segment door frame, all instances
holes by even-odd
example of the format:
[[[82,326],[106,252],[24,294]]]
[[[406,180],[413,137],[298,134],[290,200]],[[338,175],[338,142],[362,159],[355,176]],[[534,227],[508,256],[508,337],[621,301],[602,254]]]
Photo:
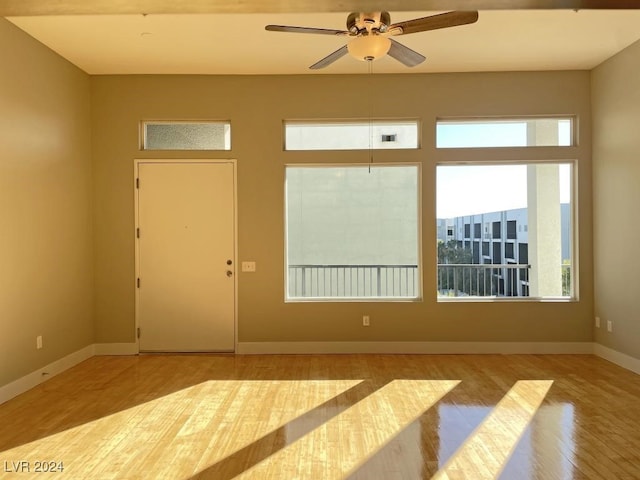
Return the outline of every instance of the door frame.
[[[133,281],[133,287],[135,292],[134,335],[137,353],[140,354],[140,340],[138,333],[140,327],[139,322],[140,318],[139,311],[139,289],[137,286],[137,280],[140,276],[140,244],[137,232],[139,224],[139,199],[138,178],[139,166],[143,164],[231,164],[233,169],[233,241],[234,287],[234,297],[233,301],[234,313],[233,317],[234,327],[234,351],[231,353],[236,353],[238,349],[238,274],[240,270],[237,259],[238,253],[237,176],[237,163],[236,159],[134,159],[133,180],[134,204],[134,220],[133,233],[135,245],[135,269]]]

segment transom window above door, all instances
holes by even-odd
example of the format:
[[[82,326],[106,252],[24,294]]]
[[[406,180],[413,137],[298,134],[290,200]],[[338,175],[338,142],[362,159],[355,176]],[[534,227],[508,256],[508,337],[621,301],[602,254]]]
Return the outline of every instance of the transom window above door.
[[[231,150],[231,126],[229,121],[143,121],[141,127],[141,149],[146,150]]]

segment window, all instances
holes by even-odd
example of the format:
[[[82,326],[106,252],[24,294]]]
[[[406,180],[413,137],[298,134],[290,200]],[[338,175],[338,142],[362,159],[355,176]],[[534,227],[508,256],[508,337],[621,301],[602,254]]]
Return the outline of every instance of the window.
[[[148,150],[231,150],[230,134],[231,129],[230,122],[142,122],[142,149]]]
[[[385,149],[416,149],[420,146],[418,140],[419,124],[418,120],[385,120],[351,120],[329,121],[296,121],[288,120],[284,122],[285,150],[332,150]]]
[[[505,243],[505,258],[509,259],[513,259],[515,258],[514,253],[514,244],[510,242],[509,243]]]
[[[417,299],[421,296],[419,212],[420,208],[419,165],[385,164],[340,166],[336,165],[311,166],[291,165],[286,167],[286,301],[314,300],[385,299],[406,300]]]
[[[527,264],[528,262],[528,244],[526,243],[519,243],[518,246],[519,257],[518,257],[520,265],[521,264]]]
[[[572,247],[574,231],[572,216],[573,195],[572,190],[572,162],[546,162],[503,164],[459,164],[437,165],[437,221],[452,224],[463,222],[490,224],[491,239],[482,243],[482,259],[475,255],[455,255],[452,251],[443,256],[441,245],[447,245],[447,238],[438,238],[438,297],[500,297],[573,298],[574,290]],[[486,189],[488,184],[500,186],[495,189]]]
[[[437,148],[471,148],[494,147],[523,147],[546,146],[566,146],[575,145],[574,118],[570,117],[553,117],[547,118],[532,117],[528,118],[474,119],[441,119],[437,120],[436,142]]]
[[[466,238],[470,238],[471,234],[470,232],[471,232],[470,224],[468,223],[467,222],[464,226],[464,237]]]
[[[501,223],[500,221],[496,221],[492,223],[492,238],[495,239],[500,239],[501,237]]]
[[[501,253],[502,247],[500,242],[493,242],[493,263],[496,264],[501,264],[502,262],[502,258]]]

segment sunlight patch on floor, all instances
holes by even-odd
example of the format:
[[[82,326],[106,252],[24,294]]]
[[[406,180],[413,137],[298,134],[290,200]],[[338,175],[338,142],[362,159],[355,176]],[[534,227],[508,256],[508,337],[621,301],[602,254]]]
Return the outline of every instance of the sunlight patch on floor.
[[[303,437],[282,449],[237,477],[239,479],[259,479],[272,478],[273,472],[280,472],[284,478],[301,478],[331,480],[343,479],[363,464],[390,441],[399,433],[461,382],[454,380],[394,380],[392,381]]]
[[[63,463],[65,478],[138,478],[182,478],[185,472],[192,472],[187,478],[204,468],[244,448],[299,417],[361,383],[361,380],[255,381],[219,380],[205,382],[141,404],[137,406],[3,452],[0,456],[6,462],[24,461],[31,465],[44,459]]]
[[[493,480],[498,478],[522,435],[541,405],[554,381],[532,380],[520,380],[513,386],[493,409],[486,419],[482,422],[438,472],[433,476],[431,480],[441,480],[465,478],[472,478],[476,480]]]

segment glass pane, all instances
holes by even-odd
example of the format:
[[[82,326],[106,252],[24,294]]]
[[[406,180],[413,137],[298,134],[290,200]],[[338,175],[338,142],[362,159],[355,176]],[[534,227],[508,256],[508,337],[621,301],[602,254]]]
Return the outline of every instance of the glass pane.
[[[386,120],[360,121],[326,122],[299,122],[289,121],[285,122],[285,150],[342,150],[365,149],[418,149],[418,122],[414,120],[392,121]]]
[[[471,148],[494,147],[566,146],[574,145],[572,132],[573,118],[524,118],[522,119],[502,119],[498,120],[490,119],[466,120],[438,120],[436,135],[437,148]]]
[[[287,167],[286,176],[287,299],[314,298],[417,298],[420,294],[418,213],[419,209],[418,166],[367,166]]]
[[[571,297],[573,293],[572,270],[571,163],[534,163],[526,165],[442,165],[437,167],[437,219],[438,297]],[[480,224],[483,228],[465,229],[468,224]]]
[[[230,124],[226,122],[211,122],[199,123],[183,122],[177,123],[164,122],[160,123],[144,123],[144,150],[230,150]]]

